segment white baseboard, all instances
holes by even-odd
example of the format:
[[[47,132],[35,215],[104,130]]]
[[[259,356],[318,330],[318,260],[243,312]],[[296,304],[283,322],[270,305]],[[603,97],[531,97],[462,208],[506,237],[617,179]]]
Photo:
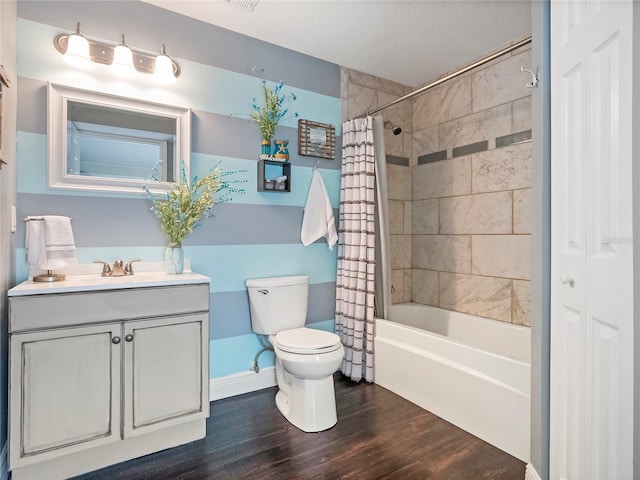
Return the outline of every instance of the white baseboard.
[[[249,371],[216,378],[210,379],[209,394],[210,401],[222,399],[271,387],[276,385],[275,366],[260,369],[259,373]]]
[[[529,463],[526,466],[525,476],[525,480],[542,480],[540,476],[536,471],[534,467]]]
[[[9,475],[8,464],[8,442],[5,443],[0,453],[0,480],[7,480]]]

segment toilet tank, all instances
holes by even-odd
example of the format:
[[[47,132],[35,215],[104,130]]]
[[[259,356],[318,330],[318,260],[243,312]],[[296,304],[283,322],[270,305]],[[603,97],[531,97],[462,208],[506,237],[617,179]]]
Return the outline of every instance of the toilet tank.
[[[308,301],[308,276],[287,276],[279,277],[248,279],[246,283],[249,297],[252,329],[255,333],[269,335],[278,333],[279,331],[303,327],[306,321]]]

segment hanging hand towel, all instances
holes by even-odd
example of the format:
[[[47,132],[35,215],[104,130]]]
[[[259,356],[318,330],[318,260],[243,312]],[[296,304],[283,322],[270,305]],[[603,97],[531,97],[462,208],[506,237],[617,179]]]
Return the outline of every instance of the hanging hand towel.
[[[326,238],[329,249],[333,249],[338,239],[335,226],[335,221],[331,204],[321,175],[319,171],[314,170],[311,184],[304,210],[301,233],[301,240],[304,246],[308,246],[316,240],[324,236]]]
[[[25,247],[27,258],[27,262],[30,268],[45,269],[47,268],[47,258],[45,246],[45,233],[44,222],[42,221],[42,217],[26,217],[26,228]]]
[[[71,218],[62,216],[44,216],[44,221],[45,237],[46,241],[45,246],[47,262],[47,269],[61,268],[68,264],[73,264],[77,263],[76,256],[76,249],[71,224]]]

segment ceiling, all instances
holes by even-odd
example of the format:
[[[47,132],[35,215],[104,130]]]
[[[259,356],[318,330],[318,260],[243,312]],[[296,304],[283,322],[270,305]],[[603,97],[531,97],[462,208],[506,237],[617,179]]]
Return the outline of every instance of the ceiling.
[[[237,32],[343,66],[414,87],[478,58],[531,32],[531,0],[263,0],[259,0],[252,12],[223,0],[144,0],[150,3]]]

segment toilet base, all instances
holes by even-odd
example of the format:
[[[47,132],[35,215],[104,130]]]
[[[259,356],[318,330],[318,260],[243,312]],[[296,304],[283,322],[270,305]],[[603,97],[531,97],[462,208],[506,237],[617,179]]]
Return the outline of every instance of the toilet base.
[[[277,392],[275,401],[277,408],[286,419],[296,427],[305,432],[318,432],[326,430],[334,426],[337,422],[336,406],[333,375],[329,376],[323,379],[315,380],[307,380],[294,377],[284,372],[288,379],[287,384],[288,396],[282,388]]]

